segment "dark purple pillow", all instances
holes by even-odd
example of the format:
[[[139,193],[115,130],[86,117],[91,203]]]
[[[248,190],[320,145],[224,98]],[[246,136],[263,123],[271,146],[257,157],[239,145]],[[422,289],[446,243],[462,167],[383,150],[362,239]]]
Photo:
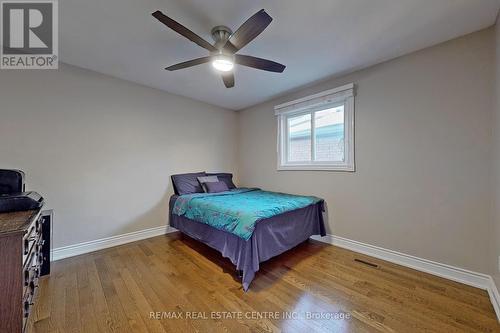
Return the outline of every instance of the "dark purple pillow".
[[[231,173],[207,173],[207,176],[217,176],[219,180],[225,183],[229,189],[233,189],[236,188],[236,187],[232,180],[233,176]]]
[[[206,176],[206,172],[198,172],[196,173],[191,173],[172,175],[171,177],[174,188],[175,193],[178,195],[197,193],[202,193],[204,192],[199,182],[198,181],[198,177]]]
[[[226,183],[222,182],[223,181],[220,181],[216,182],[209,182],[205,183],[206,188],[208,193],[215,193],[222,192],[230,190],[229,189]]]

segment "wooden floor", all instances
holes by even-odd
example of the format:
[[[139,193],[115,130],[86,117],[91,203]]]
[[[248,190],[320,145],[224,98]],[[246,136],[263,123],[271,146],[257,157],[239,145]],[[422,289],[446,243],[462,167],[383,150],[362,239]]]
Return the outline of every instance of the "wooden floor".
[[[59,261],[53,264],[51,276],[43,279],[33,321],[30,325],[30,332],[239,332],[500,332],[500,328],[486,292],[319,242],[309,241],[286,253],[263,264],[248,293],[243,292],[232,265],[213,250],[185,236],[175,233]],[[379,266],[374,267],[355,261],[356,257]],[[151,318],[152,313],[159,312],[160,318]],[[345,319],[323,319],[337,316]]]

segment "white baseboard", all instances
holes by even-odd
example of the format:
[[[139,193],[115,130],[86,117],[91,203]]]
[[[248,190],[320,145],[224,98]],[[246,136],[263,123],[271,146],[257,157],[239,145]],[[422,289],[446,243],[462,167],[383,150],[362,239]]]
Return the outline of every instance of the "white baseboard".
[[[487,289],[491,302],[493,306],[498,319],[500,322],[500,295],[497,287],[492,277],[490,275],[490,281],[489,285]]]
[[[56,248],[51,251],[51,261],[55,261],[66,258],[91,252],[140,240],[157,236],[176,231],[177,230],[169,226],[161,226],[128,233],[104,238],[62,247]]]
[[[500,320],[500,295],[494,282],[491,276],[486,274],[475,272],[457,267],[417,257],[403,253],[360,242],[333,235],[329,235],[322,237],[316,236],[310,237],[313,239],[377,258],[444,278],[482,289],[487,291],[498,319]]]

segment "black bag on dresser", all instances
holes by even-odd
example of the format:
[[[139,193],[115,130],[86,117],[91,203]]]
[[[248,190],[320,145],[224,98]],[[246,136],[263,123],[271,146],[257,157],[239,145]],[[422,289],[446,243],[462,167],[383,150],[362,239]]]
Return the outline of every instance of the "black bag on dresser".
[[[4,170],[0,169],[0,213],[29,210],[41,208],[43,206],[44,200],[42,196],[35,192],[25,192],[25,173],[19,170]]]
[[[0,195],[5,194],[19,193],[25,191],[25,173],[20,170],[10,170],[0,169]]]

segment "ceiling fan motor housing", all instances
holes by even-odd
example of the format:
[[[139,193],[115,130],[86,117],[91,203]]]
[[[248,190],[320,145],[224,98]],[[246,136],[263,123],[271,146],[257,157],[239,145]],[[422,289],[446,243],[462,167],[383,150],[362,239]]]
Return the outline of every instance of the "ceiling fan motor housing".
[[[214,45],[217,49],[221,49],[226,43],[226,42],[230,37],[233,33],[231,29],[226,26],[220,25],[215,27],[211,30],[212,39],[213,38],[215,42],[215,45]]]

